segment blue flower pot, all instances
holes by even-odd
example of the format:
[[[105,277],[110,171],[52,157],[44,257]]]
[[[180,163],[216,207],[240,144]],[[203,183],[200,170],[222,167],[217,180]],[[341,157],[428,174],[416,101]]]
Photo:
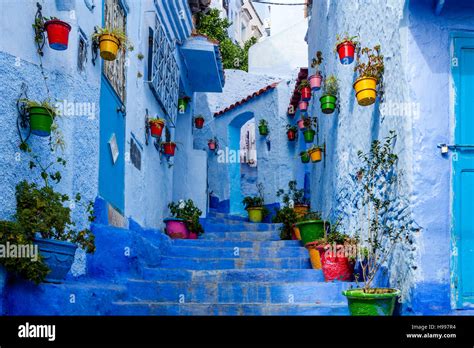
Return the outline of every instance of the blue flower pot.
[[[39,251],[46,265],[52,271],[45,277],[45,282],[54,283],[61,283],[65,278],[73,263],[77,245],[70,242],[38,238],[34,238],[34,243],[38,245]]]

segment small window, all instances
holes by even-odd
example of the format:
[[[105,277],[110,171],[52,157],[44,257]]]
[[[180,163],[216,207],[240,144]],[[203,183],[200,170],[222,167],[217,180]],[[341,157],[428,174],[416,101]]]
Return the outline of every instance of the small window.
[[[79,36],[78,45],[78,57],[77,66],[79,71],[82,72],[85,70],[87,60],[88,42],[87,38],[84,32],[80,29],[79,28],[79,33],[78,38]]]

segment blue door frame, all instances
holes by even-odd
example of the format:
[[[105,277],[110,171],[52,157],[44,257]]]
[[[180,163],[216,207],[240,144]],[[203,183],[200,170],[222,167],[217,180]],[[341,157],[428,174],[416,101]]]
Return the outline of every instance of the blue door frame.
[[[454,266],[453,270],[456,308],[461,309],[474,307],[474,147],[464,146],[462,145],[474,145],[474,34],[455,34],[453,40],[454,56],[452,62],[452,69],[455,91],[455,122],[454,143],[458,146],[453,149],[453,245],[455,251],[453,255]]]

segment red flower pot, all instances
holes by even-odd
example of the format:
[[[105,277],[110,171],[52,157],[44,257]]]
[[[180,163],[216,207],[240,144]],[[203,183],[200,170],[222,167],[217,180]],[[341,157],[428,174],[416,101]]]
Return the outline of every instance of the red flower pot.
[[[290,129],[290,130],[287,131],[287,136],[289,141],[294,141],[296,138],[296,133],[295,131]]]
[[[163,149],[164,154],[170,156],[174,156],[175,154],[176,144],[172,142],[164,142],[166,143],[162,143]]]
[[[197,233],[190,231],[189,232],[188,239],[198,239],[198,237]]]
[[[301,112],[306,112],[308,107],[308,103],[305,101],[300,101],[298,105]]]
[[[150,128],[151,136],[156,138],[160,138],[161,137],[164,126],[164,122],[160,121],[151,121],[149,122]]]
[[[202,129],[204,124],[204,118],[200,117],[196,118],[195,119],[195,127],[198,129]]]
[[[334,249],[332,245],[327,245],[323,247],[318,247],[320,255],[324,277],[326,281],[331,281],[335,280],[344,281],[350,281],[353,279],[354,269],[354,262],[350,260],[345,256],[340,256],[339,253],[343,253],[340,248],[345,247],[342,245],[337,245],[336,247],[337,249],[335,253]]]
[[[301,128],[301,130],[305,129],[304,121],[305,120],[301,119],[297,121],[297,124],[300,130]]]
[[[216,143],[214,142],[208,142],[208,144],[209,150],[214,151],[216,148]]]
[[[337,50],[341,63],[345,65],[351,64],[354,60],[355,46],[352,42],[348,41],[345,41],[337,46]]]
[[[52,49],[57,50],[66,50],[68,46],[69,33],[72,27],[67,23],[60,20],[50,20],[45,22],[44,26],[47,32],[48,39],[49,45]]]
[[[320,90],[322,81],[322,77],[320,74],[316,74],[311,76],[310,76],[309,80],[312,91],[316,91]]]
[[[311,88],[309,87],[303,87],[301,90],[301,97],[303,101],[309,101],[311,98]]]

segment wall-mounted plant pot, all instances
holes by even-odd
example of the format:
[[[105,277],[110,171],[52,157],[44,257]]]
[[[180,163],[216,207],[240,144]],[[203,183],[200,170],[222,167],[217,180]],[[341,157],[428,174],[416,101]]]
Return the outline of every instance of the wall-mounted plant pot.
[[[332,114],[334,111],[336,107],[336,105],[337,97],[330,95],[325,95],[320,98],[321,108],[322,112],[326,114]]]
[[[353,85],[353,87],[356,93],[356,97],[359,105],[364,106],[368,106],[374,103],[376,99],[377,95],[376,87],[377,85],[377,79],[370,77],[364,77],[357,79]]]
[[[305,204],[295,204],[294,209],[295,215],[296,213],[297,218],[301,218],[302,217],[309,212],[309,205]]]
[[[53,239],[34,238],[34,244],[38,245],[38,248],[45,264],[52,271],[45,277],[45,282],[52,283],[60,283],[64,280],[72,265],[74,260],[77,245],[66,241],[52,240]]]
[[[162,146],[164,154],[168,156],[174,156],[175,154],[176,147],[176,143],[172,142],[166,142],[162,143]]]
[[[72,27],[67,23],[60,20],[54,20],[50,20],[45,22],[44,26],[47,32],[48,40],[49,45],[52,49],[61,51],[62,50],[66,50],[68,46],[69,33]]]
[[[380,293],[365,293],[363,289],[359,288],[357,289],[349,289],[342,292],[343,295],[347,298],[350,314],[353,316],[392,316],[394,311],[396,298],[400,295],[400,290],[388,288],[370,289],[371,291],[375,290]]]
[[[301,90],[301,99],[304,101],[308,101],[310,100],[312,95],[311,94],[311,88],[309,87],[303,87]]]
[[[262,222],[263,218],[263,207],[250,207],[246,209],[248,213],[250,223],[251,222],[258,223]]]
[[[300,101],[298,105],[300,112],[306,112],[308,107],[308,103],[305,101]]]
[[[300,154],[301,162],[304,163],[309,163],[310,159],[310,155],[306,151]]]
[[[347,257],[343,256],[338,256],[337,252],[340,248],[344,248],[344,245],[336,245],[336,254],[334,254],[333,245],[327,245],[324,249],[320,250],[320,255],[322,266],[323,274],[326,282],[335,280],[342,281],[352,281],[354,274],[354,269],[355,263]]]
[[[308,243],[313,242],[320,239],[324,237],[324,230],[325,222],[321,220],[309,220],[307,221],[299,222],[295,224],[299,229],[301,235],[301,239],[304,246]]]
[[[302,133],[304,134],[304,138],[306,143],[311,143],[315,140],[314,139],[316,133],[315,130],[311,129],[307,129]]]
[[[304,121],[305,120],[301,119],[297,121],[298,128],[301,130],[304,130],[305,128]]]
[[[208,141],[208,146],[209,150],[214,151],[216,148],[216,143],[212,141],[210,141],[209,143]]]
[[[163,121],[159,120],[150,120],[149,122],[150,128],[150,132],[152,137],[159,138],[163,135],[162,134],[165,124]]]
[[[354,60],[355,50],[355,46],[352,42],[348,41],[344,41],[346,42],[343,42],[337,46],[337,50],[339,57],[340,61],[343,65],[347,65],[352,63]]]
[[[314,149],[307,150],[310,156],[312,163],[319,162],[322,160],[322,149],[318,148]]]
[[[260,125],[259,127],[258,125],[259,133],[262,136],[266,136],[270,133],[269,132],[268,126],[264,125]]]
[[[322,248],[319,244],[319,242],[310,242],[305,245],[305,247],[308,251],[310,258],[311,264],[313,269],[321,269],[322,267],[320,255],[320,249]]]
[[[120,46],[120,42],[114,35],[104,34],[99,37],[99,43],[100,55],[104,60],[111,61],[115,60]]]
[[[45,137],[50,136],[51,132],[51,128],[53,121],[53,111],[45,107],[37,106],[32,107],[28,108],[28,113],[30,117],[30,125],[31,133],[35,135]]]
[[[197,117],[194,119],[195,123],[195,127],[198,129],[202,129],[205,121],[203,117]]]
[[[168,218],[163,220],[165,222],[166,226],[165,231],[168,236],[172,239],[188,239],[189,237],[189,232],[186,225],[185,221],[183,219],[173,218]]]
[[[309,80],[312,91],[316,91],[320,90],[322,82],[322,77],[320,74],[316,74],[311,76],[310,76]]]
[[[289,141],[294,141],[296,138],[296,132],[293,130],[291,129],[287,131],[287,137]]]
[[[188,104],[188,99],[183,98],[179,98],[181,99],[178,99],[178,110],[181,114],[182,113],[186,112]]]

